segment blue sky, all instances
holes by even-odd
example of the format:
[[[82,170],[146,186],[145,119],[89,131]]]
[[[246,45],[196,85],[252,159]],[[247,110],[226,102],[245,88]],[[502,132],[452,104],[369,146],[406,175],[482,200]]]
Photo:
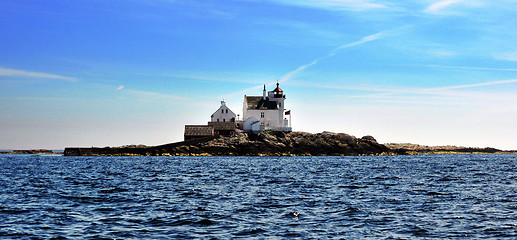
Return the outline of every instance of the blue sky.
[[[295,131],[317,132],[326,131],[343,132],[357,136],[372,135],[380,142],[407,142],[430,145],[455,145],[517,149],[517,33],[515,29],[517,1],[457,0],[427,1],[328,0],[316,1],[280,0],[200,1],[194,0],[68,1],[6,0],[0,6],[0,149],[43,148],[61,149],[67,146],[116,146],[128,144],[154,145],[182,140],[184,124],[206,124],[223,99],[233,111],[242,114],[243,95],[260,95],[263,83],[271,90],[278,79],[287,96],[286,107],[292,110],[292,125]]]

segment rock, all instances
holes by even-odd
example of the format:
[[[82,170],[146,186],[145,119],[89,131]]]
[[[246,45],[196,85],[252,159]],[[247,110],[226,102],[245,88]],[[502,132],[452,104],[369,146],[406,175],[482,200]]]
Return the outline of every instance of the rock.
[[[164,156],[175,155],[197,155],[207,156],[211,155],[240,156],[261,156],[268,155],[273,156],[306,155],[363,155],[398,154],[445,153],[493,153],[502,151],[494,148],[472,148],[449,146],[432,147],[413,144],[379,144],[373,136],[364,136],[359,138],[343,133],[324,132],[315,134],[303,132],[290,132],[290,133],[272,131],[257,133],[238,133],[229,137],[211,137],[182,142],[172,143],[151,147],[140,145],[132,145],[115,148],[65,148],[64,156],[88,156],[113,155],[117,156],[126,155],[160,155]],[[49,150],[16,151],[16,153],[41,153]],[[517,151],[505,151],[509,153],[516,153]]]
[[[203,140],[173,143],[153,147],[141,146],[129,146],[117,148],[69,148],[65,149],[65,156],[106,155],[230,155],[251,156],[272,155],[276,156],[293,155],[346,155],[379,154],[391,152],[386,146],[379,144],[372,136],[366,136],[359,139],[353,136],[342,133],[325,132],[314,134],[303,132],[291,132],[289,133],[272,131],[267,132],[253,133],[238,133],[229,137],[208,138]]]
[[[477,148],[469,147],[447,146],[430,146],[414,144],[406,143],[389,143],[385,144],[393,153],[398,154],[425,154],[448,153],[500,153],[505,152],[501,150],[493,148]],[[509,152],[513,151],[506,151]]]
[[[230,137],[221,137],[190,147],[200,153],[207,153],[211,155],[288,155],[292,154],[299,155],[348,155],[371,154],[380,154],[384,152],[389,152],[388,148],[380,144],[371,136],[366,136],[359,139],[349,135],[341,133],[323,132],[324,133],[313,134],[302,132],[294,132],[288,133],[272,131],[270,132],[261,132],[257,134],[249,133],[239,133]]]

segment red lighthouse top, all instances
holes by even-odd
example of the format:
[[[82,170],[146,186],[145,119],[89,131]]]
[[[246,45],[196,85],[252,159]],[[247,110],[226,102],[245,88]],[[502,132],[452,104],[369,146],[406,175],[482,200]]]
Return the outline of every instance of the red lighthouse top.
[[[278,81],[276,85],[278,86],[273,90],[274,97],[276,98],[280,98],[284,97],[283,92],[283,91],[279,86],[279,84]]]

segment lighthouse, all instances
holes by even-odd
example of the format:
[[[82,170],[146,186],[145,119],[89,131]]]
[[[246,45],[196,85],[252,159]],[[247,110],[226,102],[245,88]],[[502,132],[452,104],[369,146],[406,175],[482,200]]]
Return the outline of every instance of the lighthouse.
[[[285,103],[286,96],[281,88],[279,83],[277,81],[276,88],[266,93],[266,86],[264,85],[263,93],[262,96],[244,96],[243,111],[244,130],[257,132],[258,131],[270,130],[285,131],[291,131],[288,121],[284,119]]]

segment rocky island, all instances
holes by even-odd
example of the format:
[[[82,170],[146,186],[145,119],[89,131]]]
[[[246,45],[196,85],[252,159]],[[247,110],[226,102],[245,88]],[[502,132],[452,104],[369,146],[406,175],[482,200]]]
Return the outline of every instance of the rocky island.
[[[471,148],[447,146],[443,147],[432,147],[413,144],[379,144],[373,136],[366,136],[359,138],[343,133],[324,132],[315,134],[303,132],[266,131],[257,133],[238,133],[232,136],[211,137],[156,146],[148,146],[136,145],[120,147],[88,148],[65,148],[64,156],[100,156],[104,155],[119,156],[133,155],[162,156],[276,156],[314,156],[367,155],[394,155],[417,154],[456,153],[503,153],[503,151],[492,148]]]
[[[431,147],[412,144],[380,144],[371,136],[366,136],[359,138],[343,133],[324,132],[315,134],[303,132],[292,132],[291,123],[291,110],[286,109],[286,96],[278,81],[275,88],[271,91],[267,91],[264,84],[261,96],[250,96],[244,95],[242,118],[228,107],[225,101],[221,101],[221,105],[210,117],[210,121],[205,125],[185,125],[184,141],[156,146],[147,146],[135,145],[119,147],[89,148],[65,148],[64,156],[84,156],[107,155],[121,156],[126,155],[147,155],[151,156],[178,155],[235,156],[287,156],[358,155],[384,155],[407,154],[438,153],[492,153],[501,152],[500,150],[491,148],[436,147]]]
[[[4,151],[0,151],[0,154],[47,154],[58,155],[62,154],[62,153],[46,149],[33,149],[29,150],[20,150]]]
[[[347,134],[326,132],[314,134],[302,132],[265,131],[258,133],[238,133],[232,136],[226,136],[212,137],[150,147],[92,148],[66,148],[64,152],[64,156],[109,155],[191,155],[222,156],[280,156],[303,155],[373,155],[391,152],[389,148],[377,142],[373,137],[369,136],[358,138]]]

